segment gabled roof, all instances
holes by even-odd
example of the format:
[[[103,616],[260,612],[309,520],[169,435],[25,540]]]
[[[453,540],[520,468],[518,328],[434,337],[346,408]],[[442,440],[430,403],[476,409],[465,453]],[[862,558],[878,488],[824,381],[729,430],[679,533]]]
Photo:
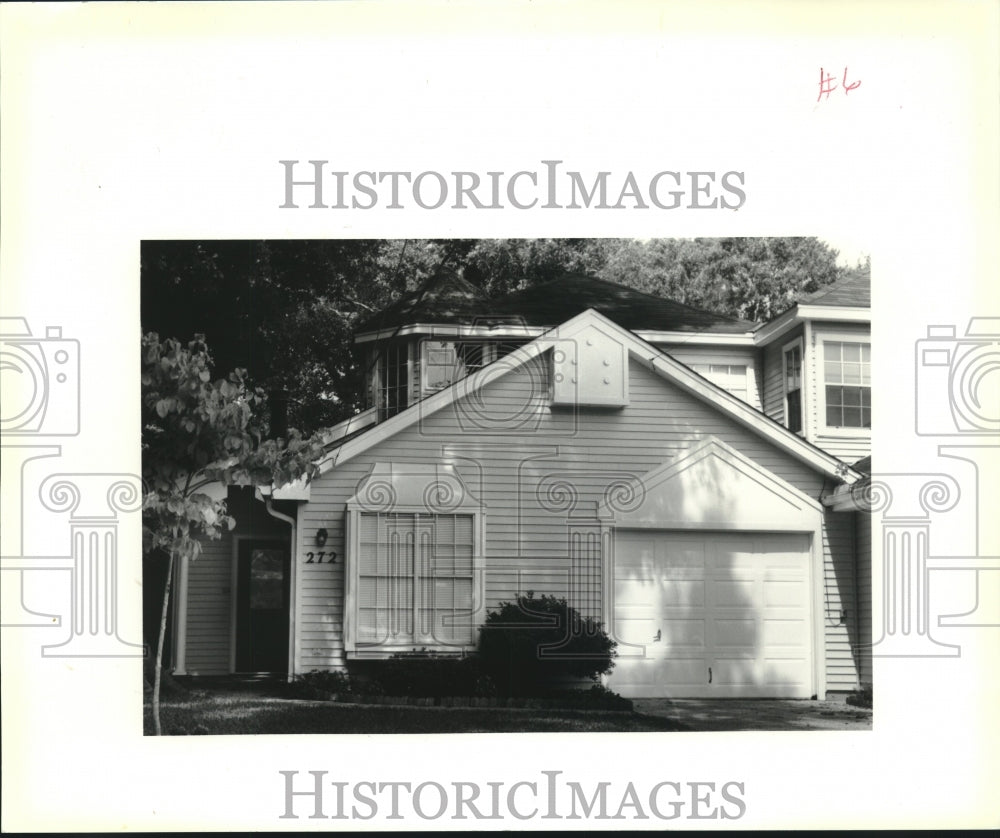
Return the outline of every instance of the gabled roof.
[[[745,333],[754,327],[752,323],[703,310],[591,276],[569,273],[556,279],[520,290],[497,300],[496,311],[521,316],[529,326],[555,327],[589,309],[593,309],[622,327],[633,331],[642,330],[729,333]]]
[[[389,329],[414,323],[457,324],[466,324],[474,322],[491,312],[493,303],[482,289],[452,272],[443,272],[432,277],[417,290],[408,292],[385,309],[360,323],[356,329],[359,333],[368,331]]]
[[[591,308],[629,330],[662,333],[670,332],[733,335],[745,335],[753,329],[754,323],[721,315],[594,277],[576,273],[567,273],[553,280],[525,288],[497,298],[491,298],[475,285],[453,274],[435,276],[419,290],[408,294],[379,314],[365,320],[356,330],[358,335],[377,330],[382,336],[388,330],[418,325],[429,327],[438,325],[489,326],[508,324],[537,335],[538,330],[555,327]]]
[[[794,327],[806,321],[815,320],[861,323],[870,323],[871,292],[870,270],[855,269],[846,277],[817,291],[805,295],[784,312],[757,327],[754,334],[754,344],[765,345],[781,337]]]
[[[479,374],[458,380],[448,387],[355,436],[328,453],[320,465],[320,474],[349,461],[378,443],[393,436],[461,398],[475,394],[485,383],[497,380],[487,372],[495,365],[501,375],[519,367],[555,346],[557,341],[565,339],[592,325],[597,325],[614,334],[632,358],[701,401],[711,405],[733,420],[779,447],[801,462],[832,478],[852,482],[862,477],[844,463],[781,425],[739,398],[730,394],[598,312],[591,309],[580,314],[488,366]]]
[[[798,304],[815,306],[854,307],[871,308],[871,294],[870,271],[856,270],[846,277],[814,292],[799,298]]]

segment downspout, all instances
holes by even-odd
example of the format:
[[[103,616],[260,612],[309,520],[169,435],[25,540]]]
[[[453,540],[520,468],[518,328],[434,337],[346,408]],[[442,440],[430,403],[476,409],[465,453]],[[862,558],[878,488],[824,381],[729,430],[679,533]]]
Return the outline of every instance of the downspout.
[[[295,640],[295,631],[296,625],[295,620],[297,581],[296,576],[297,564],[297,527],[295,518],[275,510],[272,505],[272,500],[269,496],[265,501],[265,507],[268,513],[273,517],[288,524],[291,529],[291,546],[289,608],[288,670],[286,677],[289,682],[293,679],[295,660],[294,656]]]

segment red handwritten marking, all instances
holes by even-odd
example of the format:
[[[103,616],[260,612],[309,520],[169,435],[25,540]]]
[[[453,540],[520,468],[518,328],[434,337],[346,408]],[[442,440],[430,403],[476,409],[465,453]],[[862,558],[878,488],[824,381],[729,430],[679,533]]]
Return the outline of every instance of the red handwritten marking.
[[[829,98],[830,94],[836,90],[838,86],[832,73],[827,73],[821,66],[820,71],[819,93],[817,98],[817,102],[822,101],[824,97]],[[848,68],[845,66],[842,79],[842,87],[846,96],[850,91],[857,89],[861,84],[860,80],[853,82],[848,82]]]

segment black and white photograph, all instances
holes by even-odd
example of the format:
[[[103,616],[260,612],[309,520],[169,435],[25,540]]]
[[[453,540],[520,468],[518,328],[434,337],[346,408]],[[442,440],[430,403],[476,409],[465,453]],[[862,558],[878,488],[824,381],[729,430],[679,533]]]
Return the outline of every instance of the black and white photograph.
[[[871,469],[870,256],[850,265],[818,237],[787,238],[230,241],[146,241],[142,250],[144,535],[144,642],[162,651],[146,665],[147,733],[184,734],[706,730],[869,730],[872,722],[871,515],[865,492]]]
[[[1000,5],[994,0],[796,0],[341,0],[334,2],[0,3],[0,829],[14,833],[551,830],[995,828],[1000,758],[1000,385],[1000,237]]]

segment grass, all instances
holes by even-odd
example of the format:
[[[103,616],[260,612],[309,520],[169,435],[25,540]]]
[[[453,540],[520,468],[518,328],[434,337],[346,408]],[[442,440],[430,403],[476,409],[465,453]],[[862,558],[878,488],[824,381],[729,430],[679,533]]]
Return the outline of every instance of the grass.
[[[165,735],[211,734],[216,735],[357,733],[361,734],[394,733],[560,732],[616,732],[675,731],[683,728],[670,720],[631,712],[489,708],[451,708],[369,705],[348,705],[329,702],[285,698],[271,694],[250,694],[243,692],[213,692],[198,690],[182,696],[164,697],[161,703],[161,722]],[[153,734],[152,710],[147,700],[144,715],[144,733]]]

